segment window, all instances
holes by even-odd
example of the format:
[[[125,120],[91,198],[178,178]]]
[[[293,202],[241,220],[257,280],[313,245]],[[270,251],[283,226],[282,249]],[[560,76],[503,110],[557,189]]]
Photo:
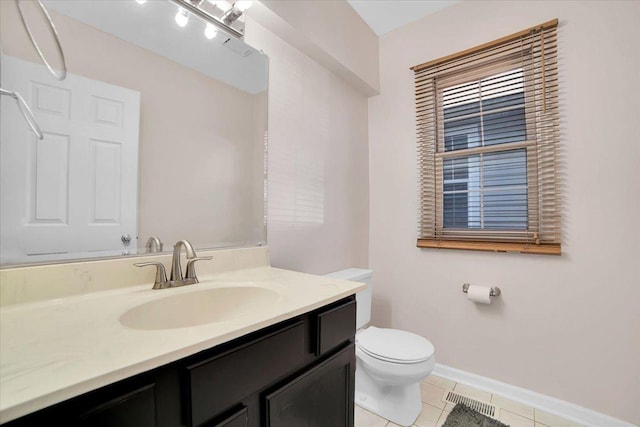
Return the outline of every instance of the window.
[[[468,51],[413,67],[415,74],[416,112],[420,173],[420,222],[418,247],[432,247],[560,254],[560,233],[557,158],[558,126],[556,19]]]

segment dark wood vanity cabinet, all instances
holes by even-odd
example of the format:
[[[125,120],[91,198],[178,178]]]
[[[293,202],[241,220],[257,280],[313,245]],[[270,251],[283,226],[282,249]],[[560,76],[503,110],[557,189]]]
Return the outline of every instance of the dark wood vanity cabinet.
[[[255,332],[164,366],[91,392],[5,424],[9,427],[40,426],[55,424],[76,426],[131,427],[259,427],[352,427],[354,422],[355,348],[355,297],[351,296],[319,309]]]

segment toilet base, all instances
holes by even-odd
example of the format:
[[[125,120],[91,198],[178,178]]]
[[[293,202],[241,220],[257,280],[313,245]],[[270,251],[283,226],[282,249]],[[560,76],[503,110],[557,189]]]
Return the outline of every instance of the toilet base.
[[[413,425],[421,411],[422,406],[419,382],[401,385],[380,385],[371,378],[361,366],[358,366],[356,370],[356,380],[355,403],[359,406],[384,418],[396,424],[407,427]]]

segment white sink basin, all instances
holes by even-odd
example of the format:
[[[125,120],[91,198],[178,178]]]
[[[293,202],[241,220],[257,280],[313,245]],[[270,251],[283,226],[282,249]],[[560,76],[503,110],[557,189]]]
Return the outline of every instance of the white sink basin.
[[[181,328],[197,326],[217,322],[225,322],[251,313],[273,303],[279,298],[279,294],[275,291],[259,287],[224,287],[190,292],[169,296],[142,304],[129,310],[120,317],[120,323],[127,327],[134,329],[153,330]]]

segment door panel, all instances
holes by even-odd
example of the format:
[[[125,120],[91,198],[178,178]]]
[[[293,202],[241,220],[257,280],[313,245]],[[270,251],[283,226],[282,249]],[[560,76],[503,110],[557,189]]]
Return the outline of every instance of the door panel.
[[[33,137],[31,142],[32,150],[30,157],[29,171],[31,171],[29,192],[33,201],[28,205],[32,208],[28,216],[28,223],[33,224],[68,224],[68,218],[67,214],[69,181],[68,180],[69,135],[47,134],[45,139],[41,140]]]
[[[117,142],[95,140],[91,138],[90,142],[92,154],[91,157],[91,176],[93,187],[91,193],[92,197],[92,201],[91,205],[92,209],[89,221],[90,224],[116,224],[120,222],[120,182],[122,150],[122,144]]]

